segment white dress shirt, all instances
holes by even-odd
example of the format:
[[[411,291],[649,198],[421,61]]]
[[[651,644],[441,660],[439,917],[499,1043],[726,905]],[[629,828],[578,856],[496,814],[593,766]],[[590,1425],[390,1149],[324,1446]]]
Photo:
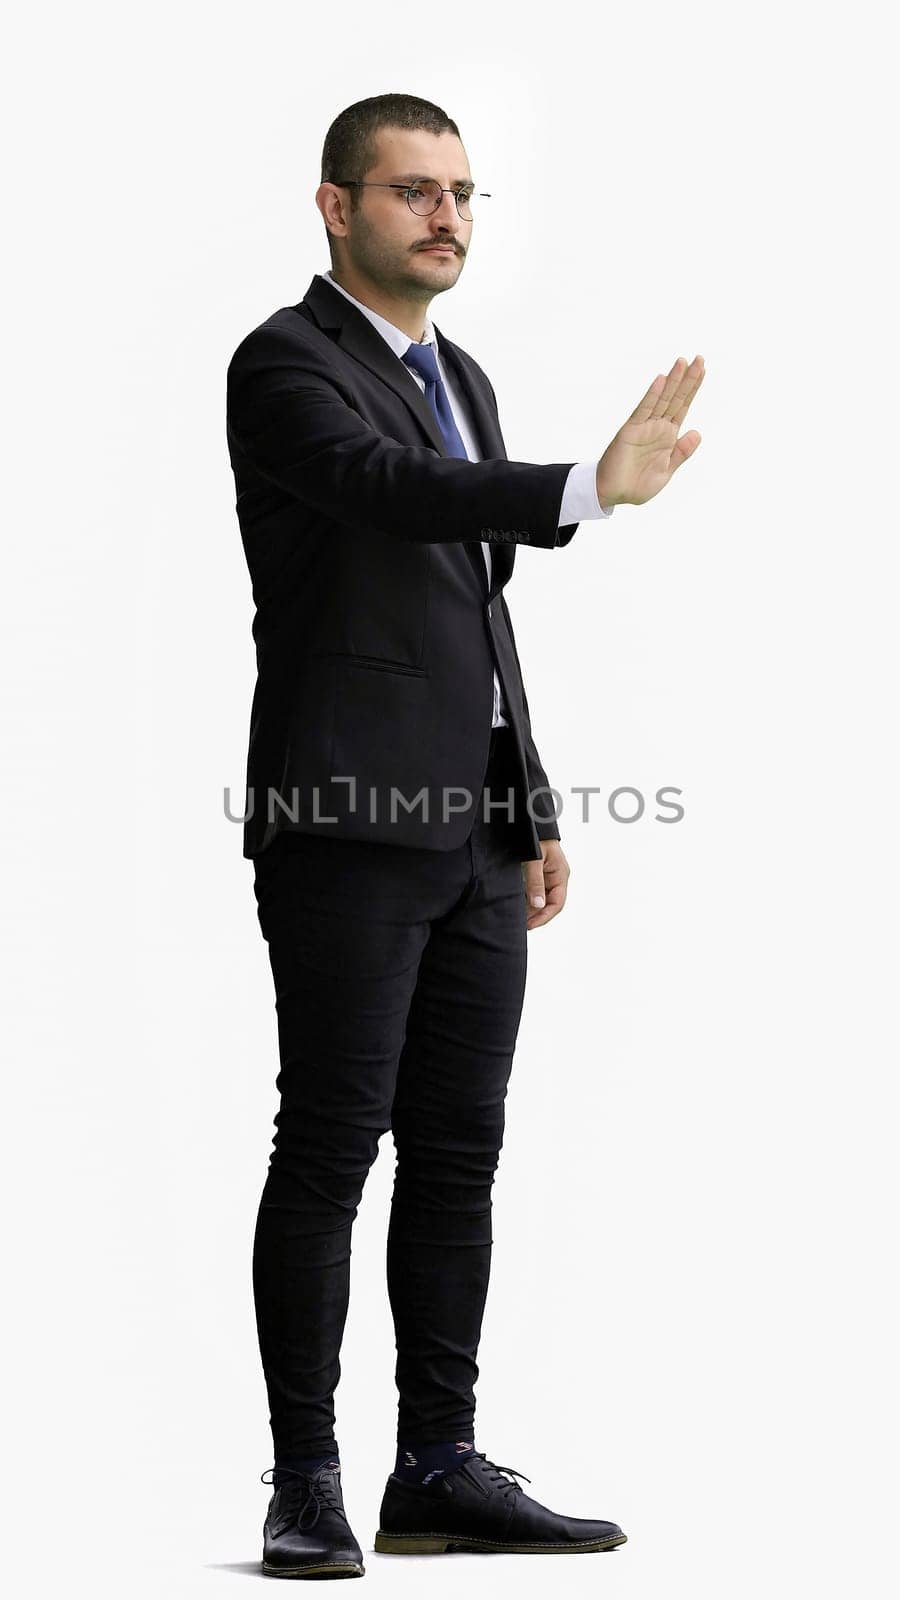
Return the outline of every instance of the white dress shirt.
[[[558,527],[586,520],[610,517],[614,508],[606,511],[600,506],[596,490],[597,461],[574,463],[565,482],[558,519]],[[438,340],[431,320],[425,312],[423,342],[434,345],[437,366],[446,390],[450,407],[469,460],[478,462],[481,456],[467,404],[441,360]],[[352,295],[337,282],[329,269],[322,276],[363,313],[401,360],[412,342],[410,336]],[[492,726],[509,726],[502,709],[504,704],[496,669],[493,676],[493,709]],[[492,568],[490,543],[481,540],[490,585]],[[406,368],[424,394],[426,387],[424,379],[411,368]]]

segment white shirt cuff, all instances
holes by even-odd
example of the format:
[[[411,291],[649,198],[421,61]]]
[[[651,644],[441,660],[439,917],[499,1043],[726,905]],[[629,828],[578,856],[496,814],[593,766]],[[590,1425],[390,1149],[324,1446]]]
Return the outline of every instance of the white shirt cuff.
[[[596,489],[597,461],[584,461],[572,466],[564,487],[558,520],[558,527],[586,520],[607,518],[613,514],[614,507],[604,510],[600,505]]]

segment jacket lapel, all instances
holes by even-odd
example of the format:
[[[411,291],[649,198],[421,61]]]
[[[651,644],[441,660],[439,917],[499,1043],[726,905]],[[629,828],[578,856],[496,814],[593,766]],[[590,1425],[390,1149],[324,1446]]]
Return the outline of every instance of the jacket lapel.
[[[435,414],[408,368],[400,361],[371,323],[324,279],[317,275],[312,281],[301,304],[309,309],[319,327],[336,333],[339,346],[388,385],[408,409],[440,456],[448,456]],[[439,343],[440,356],[452,374],[470,407],[484,458],[508,459],[493,404],[481,377],[468,357],[433,324]],[[492,567],[491,596],[495,595],[510,576],[514,561],[515,544],[492,544],[491,557]],[[461,541],[483,590],[487,593],[487,574],[480,541]]]
[[[324,330],[334,331],[341,348],[380,378],[406,404],[436,450],[442,457],[447,454],[437,420],[409,369],[397,357],[366,317],[322,278],[317,276],[312,281],[302,304],[310,308],[318,325]]]

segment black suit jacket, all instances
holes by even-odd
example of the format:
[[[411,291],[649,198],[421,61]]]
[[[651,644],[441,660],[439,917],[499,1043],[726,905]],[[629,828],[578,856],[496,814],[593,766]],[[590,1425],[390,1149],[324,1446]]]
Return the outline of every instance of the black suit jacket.
[[[507,461],[492,384],[474,360],[436,328],[441,353],[469,407],[485,459],[476,463],[448,456],[433,412],[414,378],[362,313],[319,274],[300,303],[277,311],[238,344],[227,370],[227,440],[236,488],[236,509],[256,607],[253,625],[258,674],[251,710],[243,855],[252,858],[283,829],[448,851],[466,841],[488,762],[495,663],[513,732],[521,783],[539,820],[532,820],[518,797],[524,859],[540,858],[540,839],[560,838],[547,779],[536,749],[510,616],[503,593],[520,543],[549,548],[568,543],[579,524],[556,527],[562,492],[572,463],[539,465]],[[492,541],[492,580],[489,588],[481,540]]]

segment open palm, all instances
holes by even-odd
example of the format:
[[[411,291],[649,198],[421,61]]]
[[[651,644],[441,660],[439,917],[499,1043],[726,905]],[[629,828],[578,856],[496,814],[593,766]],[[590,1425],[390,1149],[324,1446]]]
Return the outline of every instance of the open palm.
[[[597,490],[601,501],[607,504],[644,504],[663,488],[680,465],[692,455],[702,441],[698,430],[691,430],[679,438],[679,429],[705,374],[703,358],[698,354],[688,367],[683,357],[678,357],[668,375],[658,375],[600,459],[597,470]]]

